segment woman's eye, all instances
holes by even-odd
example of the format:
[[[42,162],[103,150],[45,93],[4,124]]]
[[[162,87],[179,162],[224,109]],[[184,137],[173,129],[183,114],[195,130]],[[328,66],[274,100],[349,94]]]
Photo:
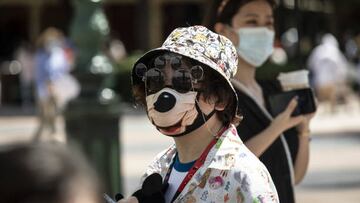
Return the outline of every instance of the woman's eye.
[[[245,22],[247,23],[245,24],[250,25],[257,25],[258,24],[256,20],[249,20]]]
[[[274,25],[274,23],[272,22],[267,22],[266,25],[268,27],[273,27]]]

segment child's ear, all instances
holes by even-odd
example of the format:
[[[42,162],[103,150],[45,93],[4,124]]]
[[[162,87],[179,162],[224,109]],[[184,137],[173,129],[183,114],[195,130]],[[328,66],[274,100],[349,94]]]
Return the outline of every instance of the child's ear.
[[[215,110],[219,111],[223,111],[225,109],[226,105],[227,104],[223,102],[221,103],[217,103],[215,106]]]

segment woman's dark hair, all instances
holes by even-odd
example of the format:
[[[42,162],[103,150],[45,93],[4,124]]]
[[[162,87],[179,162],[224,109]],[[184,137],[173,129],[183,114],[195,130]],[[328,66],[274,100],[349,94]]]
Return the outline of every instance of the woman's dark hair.
[[[97,200],[101,200],[101,192],[99,184],[100,183],[94,172],[81,153],[60,143],[33,143],[29,144],[18,144],[11,146],[3,146],[0,150],[0,202],[13,203],[58,203],[67,202],[74,195],[81,195],[77,193],[83,190],[92,194]]]
[[[209,29],[213,31],[214,31],[214,28],[215,24],[219,22],[222,23],[230,25],[232,19],[236,14],[241,7],[250,2],[254,1],[256,0],[212,0],[208,7],[203,20],[203,25]],[[270,4],[273,9],[276,5],[275,0],[263,0]]]
[[[224,125],[227,125],[231,123],[237,125],[241,121],[241,117],[238,112],[234,112],[234,109],[236,109],[237,103],[235,96],[232,89],[227,83],[225,79],[217,72],[211,68],[205,67],[205,65],[187,57],[183,58],[192,65],[199,65],[203,67],[204,73],[204,78],[200,81],[201,87],[200,86],[201,95],[204,97],[205,101],[213,101],[214,98],[216,98],[216,104],[226,104],[226,108],[222,111],[218,111],[217,115]],[[143,82],[133,85],[133,94],[136,103],[141,105],[146,106],[145,91],[145,86]],[[148,67],[152,67],[153,60],[148,60],[151,61],[147,65]],[[156,55],[154,58],[159,55]]]

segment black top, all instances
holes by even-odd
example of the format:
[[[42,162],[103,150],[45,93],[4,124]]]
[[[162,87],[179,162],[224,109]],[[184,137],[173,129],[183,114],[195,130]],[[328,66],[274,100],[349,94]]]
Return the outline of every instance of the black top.
[[[279,136],[273,143],[259,158],[267,168],[271,175],[279,196],[280,203],[295,203],[293,187],[291,181],[291,175],[287,157],[284,145]],[[252,98],[245,93],[238,89],[236,89],[239,99],[238,106],[243,116],[243,119],[237,128],[240,138],[245,142],[262,131],[270,125],[271,121]],[[289,147],[289,149],[292,159],[293,165],[297,154],[299,142],[297,129],[293,128],[283,133],[284,137]],[[265,103],[267,103],[268,97],[269,95],[280,91],[279,85],[274,82],[270,82],[258,81],[263,90]],[[270,112],[267,104],[266,108]]]

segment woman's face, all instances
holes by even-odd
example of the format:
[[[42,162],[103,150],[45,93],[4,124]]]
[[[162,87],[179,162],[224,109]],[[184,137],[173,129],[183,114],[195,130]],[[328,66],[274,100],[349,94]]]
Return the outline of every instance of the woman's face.
[[[232,19],[231,26],[233,31],[231,35],[233,36],[228,36],[235,46],[237,46],[239,42],[238,36],[236,32],[239,28],[252,27],[266,27],[271,30],[274,30],[274,22],[273,11],[271,6],[267,1],[261,0],[256,0],[246,4],[241,7]]]

